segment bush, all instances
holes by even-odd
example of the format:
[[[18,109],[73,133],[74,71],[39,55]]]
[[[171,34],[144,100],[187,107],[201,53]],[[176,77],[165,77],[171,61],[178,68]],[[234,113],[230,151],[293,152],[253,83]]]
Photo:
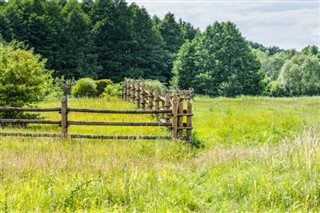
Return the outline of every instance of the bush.
[[[164,87],[162,83],[160,81],[156,80],[150,80],[148,79],[143,81],[144,85],[151,88],[152,90],[162,92]]]
[[[45,68],[45,64],[46,60],[43,60],[40,55],[36,55],[30,50],[25,50],[20,43],[11,43],[7,45],[0,43],[0,106],[9,106],[20,107],[28,105],[28,106],[43,100],[46,94],[46,89],[51,82],[51,72]]]
[[[101,96],[105,91],[105,87],[106,89],[107,85],[111,85],[112,83],[113,82],[109,79],[99,79],[101,80],[96,80],[95,83],[97,86],[97,96]]]
[[[121,96],[121,84],[110,84],[112,85],[107,85],[106,89],[105,87],[105,91],[108,95],[112,96],[116,96],[117,97]]]
[[[71,94],[75,97],[93,97],[97,95],[97,88],[96,90],[97,85],[95,83],[93,79],[89,78],[81,78],[83,79],[79,79],[72,88]]]
[[[48,93],[48,88],[52,87],[52,83],[51,72],[45,68],[45,64],[46,60],[43,60],[40,55],[34,54],[32,50],[25,50],[24,46],[21,43],[13,42],[9,44],[3,44],[0,40],[0,106],[9,106],[16,107],[31,106],[43,100]],[[0,117],[13,118],[21,118],[22,113],[8,113],[2,112]]]

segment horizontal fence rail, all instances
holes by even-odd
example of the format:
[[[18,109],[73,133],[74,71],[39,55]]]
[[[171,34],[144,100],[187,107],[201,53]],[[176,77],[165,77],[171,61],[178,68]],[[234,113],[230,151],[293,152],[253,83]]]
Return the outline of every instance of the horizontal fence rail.
[[[192,109],[192,105],[190,101],[193,97],[193,90],[168,90],[164,89],[160,91],[155,90],[145,85],[143,81],[128,80],[122,83],[122,99],[134,103],[138,107],[145,111],[155,111],[161,113],[153,113],[154,117],[158,119],[160,123],[171,123],[171,125],[166,127],[171,131],[171,137],[174,139],[184,139],[190,142],[192,141],[192,118],[193,114]]]
[[[74,134],[68,134],[68,127],[72,125],[99,126],[124,126],[147,127],[152,126],[167,127],[171,127],[173,123],[167,122],[104,122],[82,121],[72,121],[68,120],[68,112],[81,113],[91,113],[114,114],[150,114],[150,115],[166,113],[170,114],[172,111],[168,109],[166,110],[114,110],[98,109],[76,108],[68,108],[68,101],[66,97],[64,97],[61,102],[61,107],[51,108],[32,108],[10,107],[0,107],[0,111],[13,112],[59,112],[61,115],[61,120],[57,121],[36,119],[0,119],[0,124],[6,124],[10,123],[15,124],[53,124],[61,126],[61,134],[49,133],[32,133],[10,132],[0,132],[0,136],[13,136],[36,137],[51,137],[74,138],[103,139],[171,139],[171,136],[144,135],[140,136],[103,135],[96,135]]]
[[[192,105],[190,101],[193,91],[189,90],[169,91],[166,90],[160,91],[153,90],[140,81],[125,81],[122,85],[122,96],[123,100],[131,102],[137,105],[141,109],[135,110],[118,110],[100,109],[78,108],[72,108],[68,107],[68,101],[65,96],[61,101],[61,107],[49,108],[35,108],[13,107],[0,107],[0,112],[59,112],[61,116],[61,120],[57,121],[36,119],[0,119],[0,125],[9,123],[16,124],[44,124],[59,125],[61,129],[61,134],[47,133],[31,133],[9,132],[0,132],[0,136],[14,136],[37,137],[60,137],[65,138],[118,139],[182,139],[191,142],[192,140],[192,120],[193,114],[192,109]],[[136,136],[100,135],[68,134],[68,127],[72,125],[99,126],[123,126],[144,127],[148,127],[152,126],[157,127],[165,127],[171,131],[171,136],[158,136],[156,135]],[[125,121],[121,122],[85,121],[70,121],[68,118],[68,112],[77,113],[91,113],[114,114],[149,114],[157,118],[158,122],[131,122]]]

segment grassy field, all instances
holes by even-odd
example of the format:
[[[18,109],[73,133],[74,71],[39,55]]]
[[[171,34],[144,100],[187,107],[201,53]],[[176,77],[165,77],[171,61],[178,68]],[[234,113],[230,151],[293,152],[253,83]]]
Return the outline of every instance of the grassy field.
[[[157,212],[284,212],[320,212],[320,97],[306,98],[284,99],[242,97],[236,99],[199,97],[194,100],[194,147],[180,141],[114,140],[83,140],[79,139],[62,141],[56,138],[34,138],[0,137],[0,212]],[[167,131],[158,127],[129,128],[91,127],[70,127],[70,133],[97,134],[140,135],[170,135]],[[125,109],[134,109],[134,105],[115,99],[103,99],[70,100],[70,106],[75,107]],[[97,120],[120,121],[129,119],[133,121],[152,120],[149,116],[107,116],[70,113],[71,120]],[[47,125],[31,126],[23,131],[59,132],[59,128]],[[59,113],[42,114],[47,119],[59,119]],[[41,104],[42,107],[59,106],[59,101]],[[2,131],[21,131],[17,129],[5,129]]]

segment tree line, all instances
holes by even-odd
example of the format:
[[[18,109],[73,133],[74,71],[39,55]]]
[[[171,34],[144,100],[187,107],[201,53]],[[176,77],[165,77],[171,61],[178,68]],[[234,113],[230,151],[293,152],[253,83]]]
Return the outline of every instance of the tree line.
[[[0,40],[7,43],[15,40],[23,42],[25,46],[46,59],[45,68],[52,71],[52,75],[56,80],[57,84],[63,87],[65,82],[70,83],[72,78],[76,80],[87,77],[95,79],[110,79],[114,82],[119,82],[127,78],[157,79],[173,88],[188,89],[193,87],[196,93],[212,96],[262,95],[279,96],[320,95],[320,54],[318,46],[308,46],[300,52],[293,50],[283,50],[277,47],[265,47],[260,44],[246,41],[235,24],[228,22],[216,22],[210,25],[203,33],[189,23],[176,19],[173,13],[167,13],[162,20],[156,16],[151,17],[146,10],[133,3],[129,4],[122,0],[84,0],[80,1],[72,0],[0,0]]]
[[[54,71],[52,76],[57,77],[64,76],[65,79],[75,78],[76,80],[85,77],[100,79],[108,78],[116,82],[122,81],[125,77],[136,78],[157,79],[167,83],[171,77],[171,71],[176,52],[187,39],[191,40],[200,31],[182,20],[176,21],[174,14],[169,13],[161,20],[156,16],[151,18],[145,8],[141,8],[134,4],[129,5],[123,0],[85,0],[81,1],[71,0],[52,0],[48,1],[42,0],[0,0],[0,35],[4,41],[9,42],[14,39],[22,42],[47,59],[46,68]]]

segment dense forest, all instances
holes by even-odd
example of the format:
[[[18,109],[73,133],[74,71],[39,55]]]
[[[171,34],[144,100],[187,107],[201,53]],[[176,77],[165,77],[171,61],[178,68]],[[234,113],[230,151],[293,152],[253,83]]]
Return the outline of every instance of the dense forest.
[[[213,96],[263,95],[280,96],[320,95],[320,55],[319,48],[315,46],[308,46],[300,52],[293,50],[283,50],[277,47],[264,47],[263,45],[247,41],[241,34],[236,25],[230,22],[215,22],[203,32],[183,20],[176,20],[175,15],[169,12],[161,19],[155,16],[151,17],[146,10],[133,3],[129,4],[122,0],[83,0],[79,2],[75,0],[0,0],[0,42],[9,43],[14,40],[24,43],[27,49],[31,49],[46,59],[46,69],[52,70],[53,77],[57,79],[78,79],[86,77],[97,79],[110,79],[115,82],[119,82],[126,78],[156,79],[174,88],[186,89],[194,88],[197,93]]]

